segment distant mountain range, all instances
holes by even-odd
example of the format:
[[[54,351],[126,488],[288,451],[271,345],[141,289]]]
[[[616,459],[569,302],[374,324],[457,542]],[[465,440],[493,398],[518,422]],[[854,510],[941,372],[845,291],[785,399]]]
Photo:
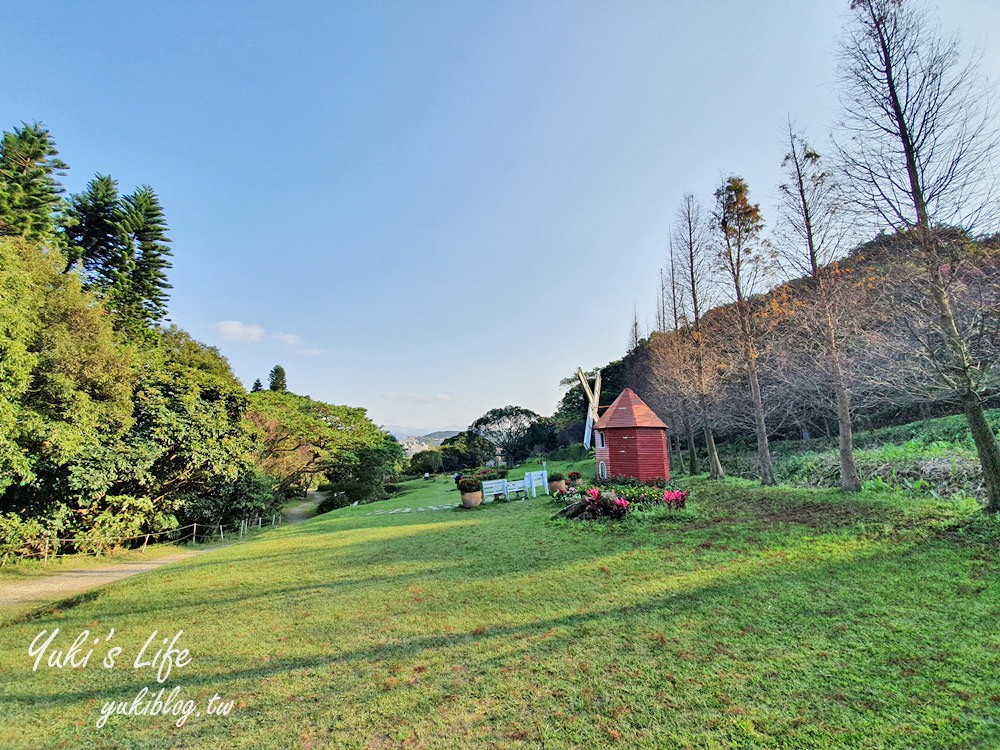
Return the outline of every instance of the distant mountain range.
[[[383,429],[389,432],[400,441],[413,437],[424,439],[440,441],[467,429],[465,425],[451,425],[443,427],[414,427],[395,425],[381,425]]]
[[[409,432],[409,428],[399,428],[399,433],[385,426],[401,443],[409,456],[421,451],[440,446],[445,439],[453,437],[465,428],[433,430],[423,434],[413,434]]]

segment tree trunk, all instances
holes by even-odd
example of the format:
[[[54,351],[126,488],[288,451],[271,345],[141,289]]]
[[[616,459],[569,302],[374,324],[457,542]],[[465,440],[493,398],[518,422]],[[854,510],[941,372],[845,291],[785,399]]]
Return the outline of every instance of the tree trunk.
[[[986,510],[992,513],[1000,513],[1000,449],[996,436],[987,421],[981,401],[975,393],[968,392],[963,399],[963,405],[966,416],[982,467],[987,494]]]
[[[684,418],[684,425],[687,442],[688,454],[688,473],[692,476],[697,475],[700,471],[697,454],[697,449],[693,433],[690,416],[685,409]]]
[[[763,406],[755,362],[752,357],[747,357],[746,361],[750,383],[756,433],[758,458],[760,466],[761,484],[766,486],[775,485],[773,469],[769,448]]]
[[[704,434],[709,463],[709,471],[711,479],[723,479],[725,475],[719,459],[710,420],[706,397],[703,393],[700,397],[700,404]],[[694,451],[693,439],[689,445],[689,450]]]
[[[847,390],[837,346],[835,326],[827,307],[824,323],[827,342],[827,355],[831,364],[839,430],[840,488],[845,491],[856,492],[861,491],[861,484],[855,461],[853,441],[853,426],[850,408],[850,396]]]

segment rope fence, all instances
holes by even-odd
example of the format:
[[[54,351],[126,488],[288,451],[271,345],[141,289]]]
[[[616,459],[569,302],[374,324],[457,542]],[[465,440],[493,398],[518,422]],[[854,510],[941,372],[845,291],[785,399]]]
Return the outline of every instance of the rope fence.
[[[216,541],[225,542],[228,534],[229,542],[238,541],[254,532],[258,532],[266,528],[281,525],[283,520],[280,514],[273,514],[269,518],[262,516],[250,517],[228,524],[193,523],[178,528],[129,536],[118,536],[98,537],[89,536],[70,538],[44,537],[42,550],[26,555],[19,555],[17,559],[41,559],[45,565],[51,559],[90,555],[97,557],[110,554],[112,550],[130,542],[137,543],[128,546],[128,551],[138,550],[142,554],[150,546],[185,544],[189,545],[206,544]],[[78,549],[70,552],[60,552],[63,544],[69,544]],[[82,552],[78,547],[93,548]]]

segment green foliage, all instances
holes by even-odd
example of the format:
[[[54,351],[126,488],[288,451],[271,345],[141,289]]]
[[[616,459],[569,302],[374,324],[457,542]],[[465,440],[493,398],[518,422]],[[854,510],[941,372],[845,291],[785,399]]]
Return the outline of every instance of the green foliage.
[[[259,378],[255,379],[251,389],[251,393],[255,393],[263,390],[263,386]]]
[[[470,426],[469,431],[488,441],[504,456],[508,466],[524,460],[531,452],[532,427],[540,420],[540,416],[524,407],[509,405],[492,409],[478,419]]]
[[[443,455],[441,451],[432,449],[415,453],[410,459],[410,463],[411,471],[420,474],[425,473],[436,473],[442,470],[443,462]]]
[[[28,240],[48,243],[54,239],[54,214],[62,189],[56,177],[69,167],[58,158],[58,150],[48,130],[38,122],[29,125],[25,123],[11,132],[4,132],[0,144],[0,235],[20,236]]]
[[[482,482],[479,478],[464,477],[457,483],[458,491],[461,493],[474,493],[482,490]]]
[[[164,211],[153,189],[145,184],[129,195],[119,196],[117,183],[109,176],[97,174],[83,192],[71,197],[65,211],[62,237],[67,251],[67,270],[79,264],[85,283],[99,294],[114,317],[116,328],[136,335],[164,318],[166,313],[170,248]]]
[[[287,383],[285,370],[282,365],[276,364],[270,372],[268,377],[269,383],[269,391],[282,392],[287,391]]]
[[[350,502],[365,503],[384,498],[385,494],[383,485],[385,480],[396,476],[405,460],[405,452],[400,444],[389,434],[382,432],[377,440],[369,444],[336,454],[326,463],[325,474],[333,486],[333,492],[343,492]]]
[[[345,466],[360,466],[357,455],[365,448],[382,443],[387,437],[368,417],[364,409],[329,404],[287,392],[265,390],[250,394],[249,420],[254,426],[259,436],[257,446],[257,463],[265,473],[273,479],[275,491],[283,494],[292,487],[307,487],[316,476],[326,473],[334,466],[342,477],[349,474]],[[372,481],[377,485],[381,483],[382,476]]]
[[[450,472],[481,466],[495,457],[495,449],[489,441],[471,431],[465,431],[443,441],[441,446],[442,460],[442,470]]]

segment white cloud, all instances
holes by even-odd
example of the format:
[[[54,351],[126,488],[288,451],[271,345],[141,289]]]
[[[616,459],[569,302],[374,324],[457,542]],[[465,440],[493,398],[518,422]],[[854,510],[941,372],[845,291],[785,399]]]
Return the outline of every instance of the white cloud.
[[[215,324],[215,331],[226,340],[240,342],[258,342],[264,339],[265,333],[263,328],[254,324],[246,324],[239,321],[231,320],[225,320]]]
[[[271,338],[280,342],[288,346],[298,346],[301,342],[301,337],[296,334],[277,332],[272,334],[271,333]]]

